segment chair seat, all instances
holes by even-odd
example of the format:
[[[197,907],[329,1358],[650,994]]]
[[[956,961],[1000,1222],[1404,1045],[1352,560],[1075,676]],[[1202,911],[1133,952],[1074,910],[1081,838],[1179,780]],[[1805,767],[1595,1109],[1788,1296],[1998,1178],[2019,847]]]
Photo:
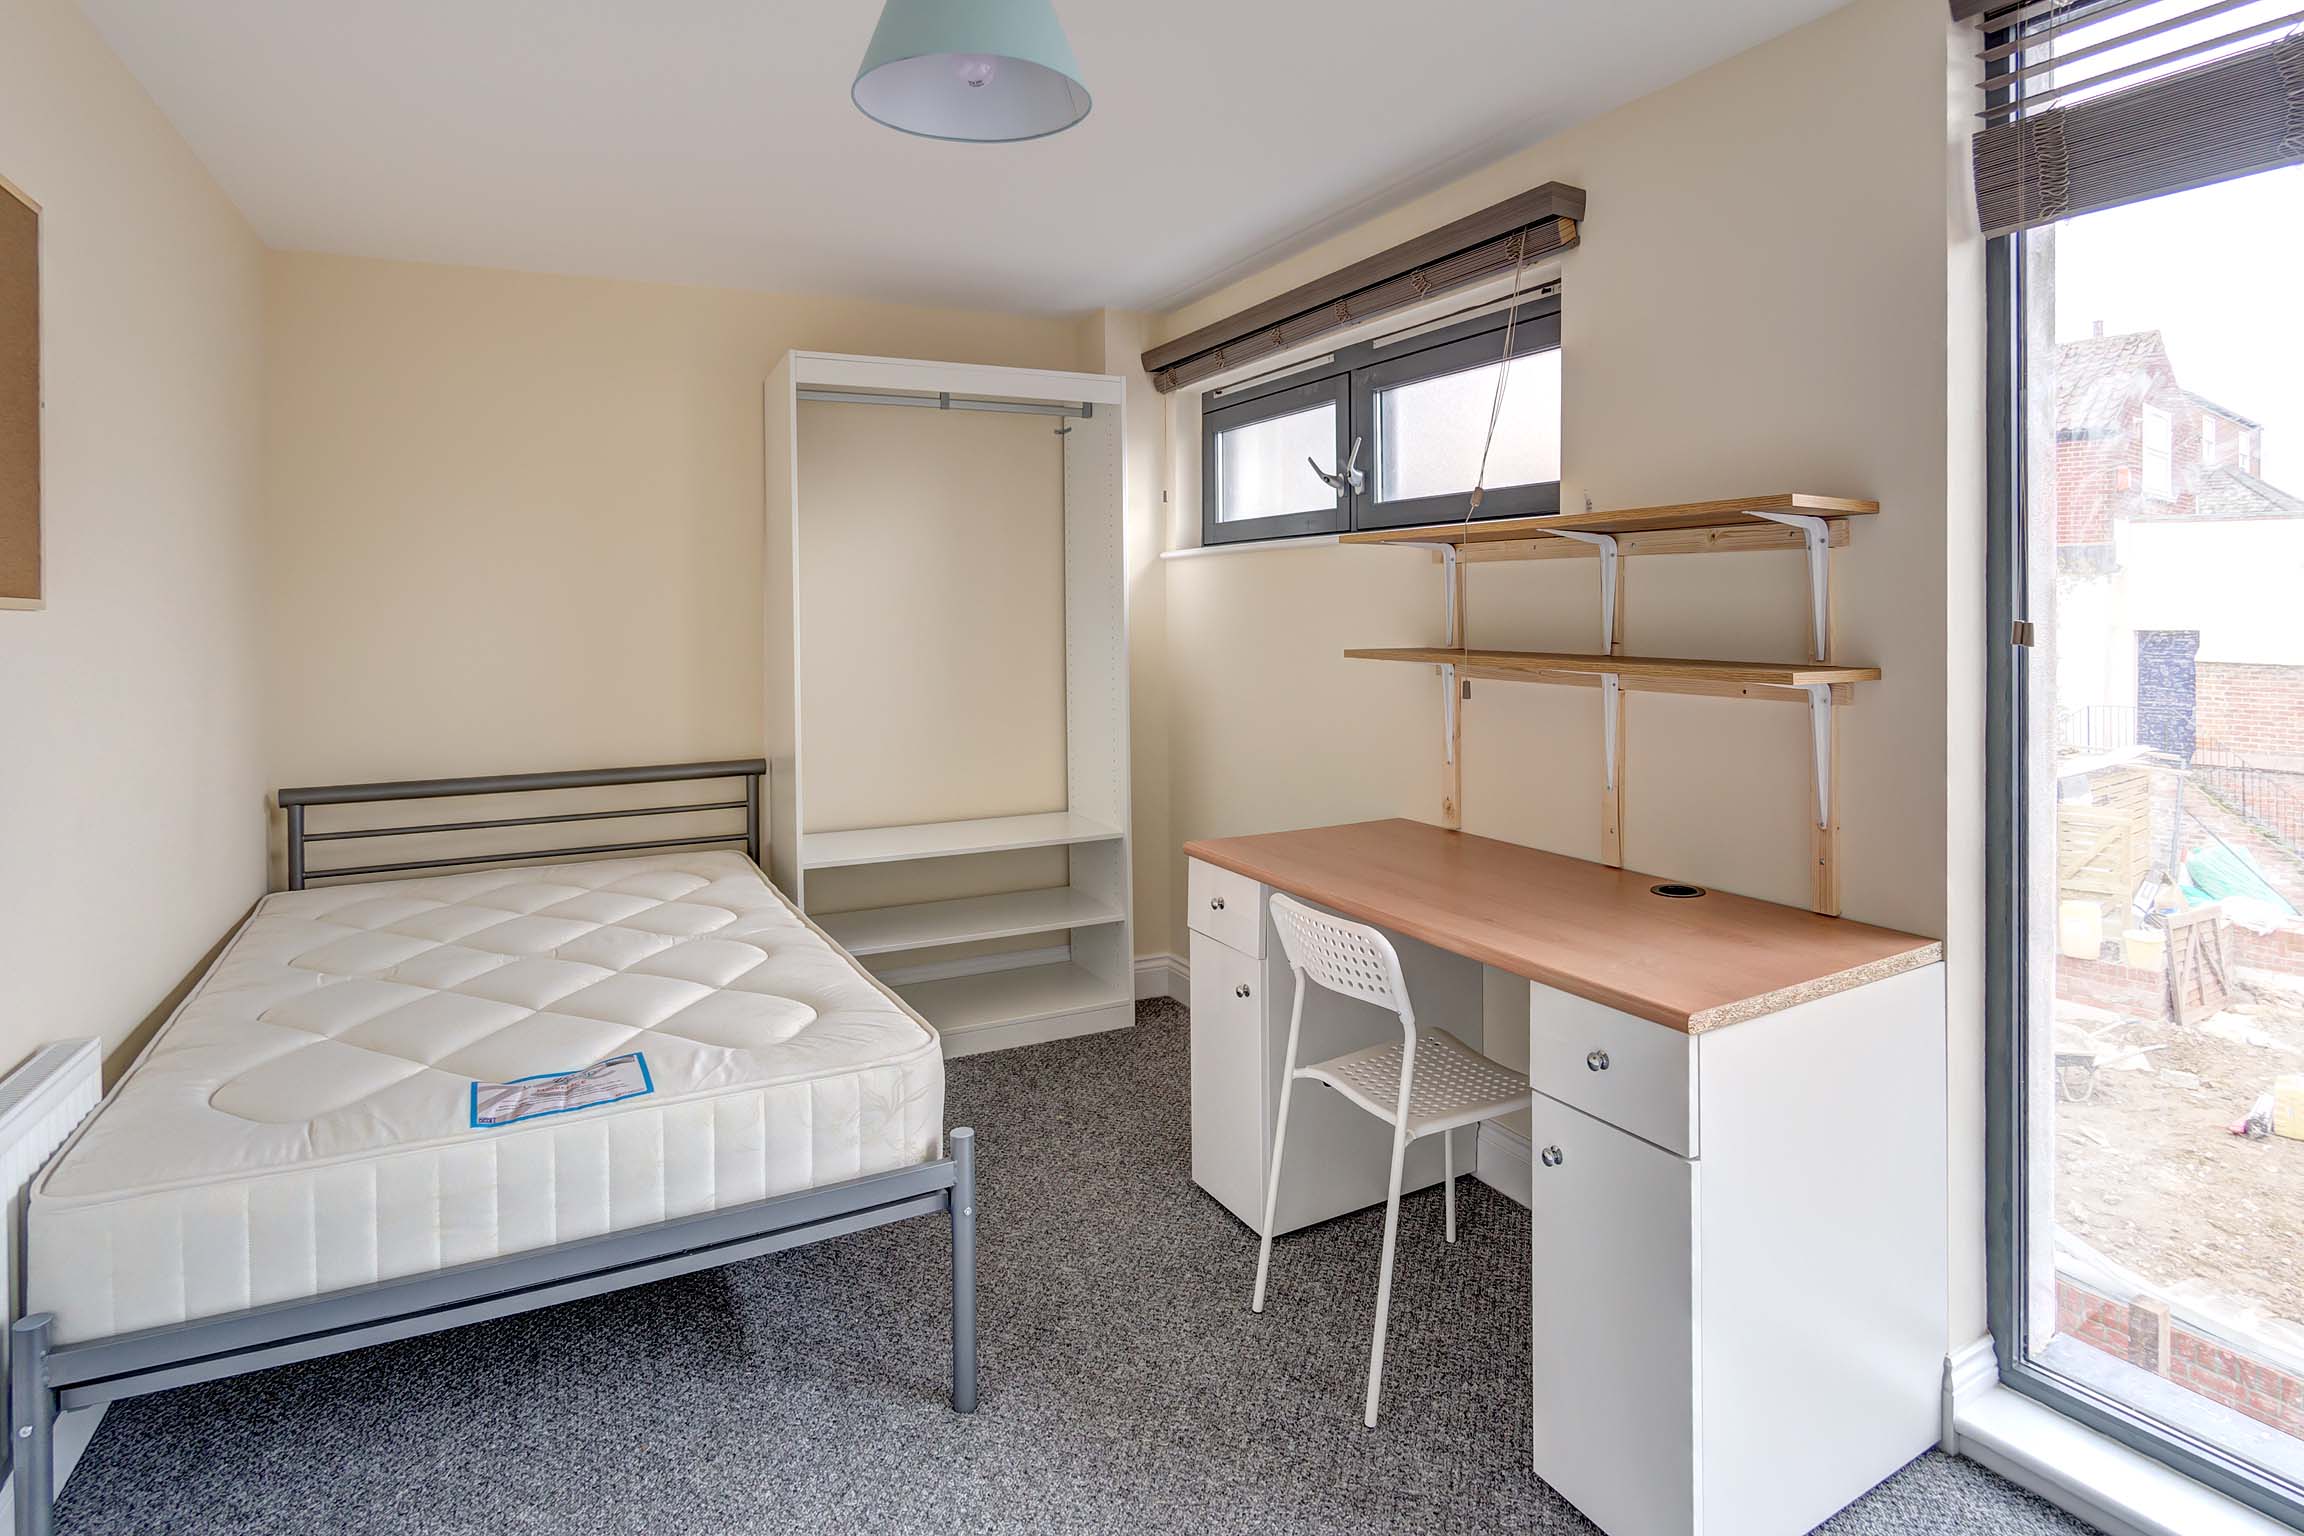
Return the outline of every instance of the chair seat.
[[[1468,1047],[1442,1029],[1420,1031],[1406,1128],[1411,1138],[1488,1119],[1530,1105],[1530,1079]],[[1397,1040],[1299,1068],[1296,1075],[1324,1082],[1388,1125],[1396,1119],[1404,1044]]]

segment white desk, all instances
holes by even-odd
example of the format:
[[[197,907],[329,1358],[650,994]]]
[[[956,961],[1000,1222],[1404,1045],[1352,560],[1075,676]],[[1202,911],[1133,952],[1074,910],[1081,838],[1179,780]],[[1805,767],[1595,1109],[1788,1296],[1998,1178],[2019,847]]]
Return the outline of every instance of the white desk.
[[[1533,1168],[1533,1469],[1612,1536],[1799,1536],[1936,1442],[1947,1324],[1943,966],[1936,942],[1717,892],[1680,900],[1651,893],[1659,879],[1400,820],[1191,843],[1194,1178],[1252,1227],[1258,1223],[1292,984],[1264,909],[1276,888],[1384,929],[1395,937],[1419,1019],[1477,1044],[1483,964],[1528,979]],[[1310,1095],[1294,1111],[1278,1231],[1383,1201],[1389,1135],[1368,1117]],[[1322,1008],[1308,1059],[1397,1033],[1392,1017],[1337,998]],[[1409,1163],[1411,1188],[1438,1179],[1438,1148]]]

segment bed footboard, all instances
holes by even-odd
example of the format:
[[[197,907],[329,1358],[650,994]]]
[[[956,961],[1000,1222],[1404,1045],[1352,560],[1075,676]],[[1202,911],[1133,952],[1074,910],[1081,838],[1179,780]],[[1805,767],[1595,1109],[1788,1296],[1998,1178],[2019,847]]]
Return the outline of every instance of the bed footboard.
[[[9,1386],[15,1536],[52,1536],[54,1490],[51,1439],[58,1412],[367,1347],[707,1269],[922,1215],[948,1214],[952,1245],[950,1404],[955,1413],[973,1413],[978,1403],[977,1349],[976,1148],[972,1128],[949,1131],[949,1156],[929,1163],[519,1254],[188,1322],[66,1344],[54,1343],[51,1314],[28,1315],[10,1329]]]

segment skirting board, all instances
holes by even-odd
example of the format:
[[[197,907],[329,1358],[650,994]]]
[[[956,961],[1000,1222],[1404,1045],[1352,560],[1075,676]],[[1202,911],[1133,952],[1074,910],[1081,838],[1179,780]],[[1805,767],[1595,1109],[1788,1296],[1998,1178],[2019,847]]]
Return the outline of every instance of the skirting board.
[[[1944,1389],[1948,1419],[1942,1448],[1975,1461],[2111,1536],[2292,1536],[2288,1528],[1999,1382],[1993,1341],[1988,1336],[1947,1357]]]
[[[1490,1122],[1479,1125],[1473,1173],[1480,1181],[1521,1206],[1528,1207],[1532,1196],[1531,1148],[1528,1138]]]
[[[1184,958],[1173,954],[1138,957],[1134,967],[1134,995],[1139,1000],[1166,997],[1189,1006],[1189,964]]]

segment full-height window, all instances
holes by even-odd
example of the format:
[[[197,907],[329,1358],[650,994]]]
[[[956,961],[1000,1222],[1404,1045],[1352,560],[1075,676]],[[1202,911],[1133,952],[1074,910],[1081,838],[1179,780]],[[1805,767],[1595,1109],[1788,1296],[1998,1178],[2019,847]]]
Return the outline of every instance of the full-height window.
[[[2251,100],[2259,56],[2275,82],[2304,61],[2286,5],[2099,4],[2021,10],[1986,40],[2003,122],[2023,131],[1977,157],[1992,248],[1995,538],[1993,1033],[1994,1328],[2007,1381],[2293,1522],[2304,1510],[2304,302],[2304,139],[2284,169],[2222,128],[2198,128],[2197,103]],[[2169,143],[2195,157],[2248,150],[2198,173],[2164,171]],[[2123,118],[2124,94],[2158,101]],[[2068,112],[2023,111],[2034,93]]]
[[[1521,305],[1517,322],[1500,310],[1459,323],[1360,344],[1274,376],[1214,392],[1203,401],[1203,542],[1209,544],[1461,520],[1474,485],[1484,486],[1479,518],[1541,515],[1559,510],[1561,358],[1558,300],[1545,298]]]

